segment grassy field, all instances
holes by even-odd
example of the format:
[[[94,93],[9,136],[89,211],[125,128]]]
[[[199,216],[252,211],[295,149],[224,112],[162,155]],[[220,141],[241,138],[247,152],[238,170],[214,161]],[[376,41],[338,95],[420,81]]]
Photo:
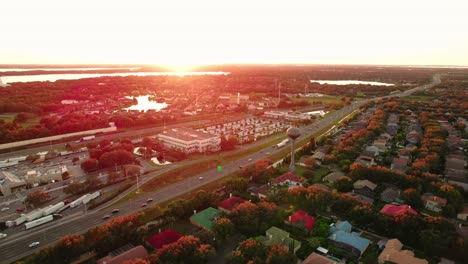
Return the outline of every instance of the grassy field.
[[[6,113],[4,114],[0,114],[0,119],[6,121],[4,122],[9,122],[13,121],[16,115],[16,113]]]
[[[412,96],[404,98],[405,100],[409,101],[413,101],[413,102],[417,101],[426,102],[434,100],[436,98],[435,96],[425,95],[419,95],[417,96]]]
[[[291,98],[291,99],[293,102],[298,101],[306,101],[312,104],[315,102],[321,102],[324,104],[337,103],[341,103],[341,98],[343,97],[337,96],[329,96],[327,95],[322,97],[304,98]]]

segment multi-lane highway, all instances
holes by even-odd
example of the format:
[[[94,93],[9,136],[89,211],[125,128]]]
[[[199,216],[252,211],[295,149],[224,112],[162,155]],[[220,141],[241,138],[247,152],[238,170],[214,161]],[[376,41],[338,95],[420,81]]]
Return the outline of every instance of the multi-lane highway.
[[[112,216],[114,217],[135,212],[143,209],[140,205],[146,202],[147,198],[152,198],[156,204],[166,201],[230,174],[239,169],[239,166],[244,166],[252,164],[258,159],[266,157],[268,153],[273,154],[282,150],[270,147],[234,161],[222,164],[223,169],[221,173],[214,168],[210,170],[192,177],[162,188],[129,201],[121,204],[117,207],[112,207],[100,210],[84,212],[80,212],[75,215],[60,219],[36,228],[11,235],[0,241],[0,263],[9,263],[29,255],[43,247],[47,246],[66,234],[75,233],[83,233],[91,227],[102,224],[105,222],[102,218],[116,208],[120,209],[120,213]],[[302,129],[302,134],[297,140],[299,141],[309,136],[339,120],[358,108],[369,100],[364,100],[354,102],[350,105],[338,111],[333,112],[322,119]],[[141,178],[141,183],[148,181],[152,177],[173,169],[179,167],[194,166],[201,161],[187,161],[170,165],[159,171],[151,173]],[[435,76],[433,82],[429,85],[425,85],[402,93],[391,95],[394,96],[406,96],[415,91],[432,87],[440,82],[440,78]],[[31,243],[36,241],[40,241],[40,247],[32,249],[27,246]],[[244,148],[249,148],[262,143],[258,142],[250,146],[244,146]],[[135,191],[135,187],[126,192]],[[275,137],[284,137],[282,134]]]

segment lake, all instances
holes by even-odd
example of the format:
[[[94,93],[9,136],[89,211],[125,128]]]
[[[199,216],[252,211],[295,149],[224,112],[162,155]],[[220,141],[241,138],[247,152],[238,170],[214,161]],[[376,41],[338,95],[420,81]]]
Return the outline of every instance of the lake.
[[[321,84],[329,84],[340,85],[359,84],[380,85],[381,86],[393,86],[394,84],[378,82],[367,81],[351,80],[310,80],[310,82],[317,82]]]
[[[12,76],[0,76],[0,83],[9,84],[7,83],[22,82],[47,81],[54,82],[57,80],[73,80],[85,78],[93,78],[105,76],[183,76],[206,75],[228,75],[228,72],[127,72],[123,73],[88,73],[66,74],[50,74],[34,75]]]
[[[166,103],[160,103],[153,101],[149,100],[149,95],[144,95],[146,96],[138,96],[136,97],[128,96],[125,97],[131,99],[135,98],[137,100],[137,104],[123,109],[129,111],[133,110],[146,112],[146,111],[150,110],[154,110],[159,111],[165,108],[169,105]]]

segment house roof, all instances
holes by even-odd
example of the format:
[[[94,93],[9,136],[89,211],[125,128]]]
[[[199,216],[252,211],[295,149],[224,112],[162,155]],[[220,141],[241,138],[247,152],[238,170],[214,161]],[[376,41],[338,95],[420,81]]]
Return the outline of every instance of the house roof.
[[[313,229],[315,221],[314,217],[311,216],[307,214],[308,213],[302,210],[298,210],[292,214],[290,215],[292,216],[288,217],[287,221],[293,223],[302,223],[304,227],[310,231]]]
[[[399,198],[400,196],[400,191],[396,189],[391,188],[387,188],[381,193],[381,197],[383,201],[390,202],[395,200]]]
[[[417,212],[409,206],[407,205],[399,205],[401,206],[391,204],[387,204],[381,209],[380,213],[385,214],[391,216],[395,216],[399,214],[408,212],[413,214],[417,214]]]
[[[233,210],[236,206],[244,202],[245,202],[245,200],[241,198],[234,196],[231,197],[219,203],[218,202],[218,207],[222,208],[228,211],[229,211]]]
[[[402,158],[394,158],[392,163],[396,164],[407,165],[408,163],[408,159]]]
[[[447,200],[443,198],[436,196],[435,196],[431,194],[423,194],[421,197],[422,200],[426,202],[429,201],[439,204],[443,206],[445,206],[447,204]]]
[[[328,238],[328,239],[343,243],[352,246],[360,251],[361,253],[364,252],[370,243],[371,242],[367,239],[360,237],[359,234],[358,234],[354,232],[350,233],[343,230],[335,229],[332,227],[330,230],[330,234]]]
[[[339,263],[326,257],[321,255],[314,252],[308,256],[301,264],[334,264]]]
[[[266,195],[268,191],[272,188],[272,186],[268,184],[265,184],[256,188],[252,188],[251,191],[251,193],[255,194],[255,195],[259,194]]]
[[[324,177],[323,177],[322,181],[334,182],[339,178],[344,175],[344,173],[339,171],[335,171],[337,172],[332,172]]]
[[[316,151],[312,156],[312,158],[318,159],[319,160],[323,160],[325,158],[326,154],[320,151]]]
[[[427,264],[428,262],[427,260],[414,257],[414,252],[407,250],[401,250],[403,244],[397,239],[390,239],[385,246],[385,248],[379,256],[378,259],[380,263],[388,262],[402,264]]]
[[[218,214],[219,211],[214,208],[210,207],[190,217],[190,221],[198,225],[206,228],[210,230],[211,230],[213,223],[213,221]]]
[[[348,233],[351,232],[352,226],[348,221],[337,221],[335,225],[330,228],[333,230],[342,230],[348,232]]]
[[[298,176],[291,172],[288,172],[274,179],[274,182],[277,183],[283,183],[288,180],[291,181],[297,182],[301,182],[305,181],[305,178]]]
[[[114,257],[111,256],[107,256],[97,261],[98,264],[105,264],[103,263],[110,264],[120,264],[128,260],[133,260],[137,258],[147,259],[150,256],[144,247],[140,245],[132,248]]]
[[[152,246],[154,248],[161,248],[165,245],[173,243],[183,236],[174,230],[170,228],[167,229],[146,239],[146,242]]]
[[[357,180],[353,185],[355,189],[361,189],[365,187],[367,187],[372,190],[374,190],[377,186],[376,184],[371,182],[372,181],[366,180]]]
[[[289,247],[290,244],[294,244],[294,246],[295,250],[299,249],[301,245],[301,242],[296,240],[289,237],[289,232],[287,232],[283,230],[276,227],[271,227],[270,229],[266,230],[266,232],[267,236],[263,237],[261,237],[262,239],[264,244],[269,246],[270,245],[276,244],[284,246]]]
[[[219,136],[199,131],[187,128],[178,128],[170,130],[164,132],[164,133],[160,134],[168,137],[175,138],[185,141],[204,140],[215,138],[219,137]]]

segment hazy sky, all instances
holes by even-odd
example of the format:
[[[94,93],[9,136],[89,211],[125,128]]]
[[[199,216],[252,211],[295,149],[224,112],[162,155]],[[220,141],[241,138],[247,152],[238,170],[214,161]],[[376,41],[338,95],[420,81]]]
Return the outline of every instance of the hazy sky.
[[[389,1],[367,0],[274,1],[252,0],[207,1],[199,0],[186,1],[160,0],[147,1],[133,0],[111,1],[85,0],[68,1],[60,0],[5,0],[0,5],[0,63],[143,63],[166,64],[243,63],[390,64],[468,65],[468,0],[425,1],[413,0],[395,0]]]

